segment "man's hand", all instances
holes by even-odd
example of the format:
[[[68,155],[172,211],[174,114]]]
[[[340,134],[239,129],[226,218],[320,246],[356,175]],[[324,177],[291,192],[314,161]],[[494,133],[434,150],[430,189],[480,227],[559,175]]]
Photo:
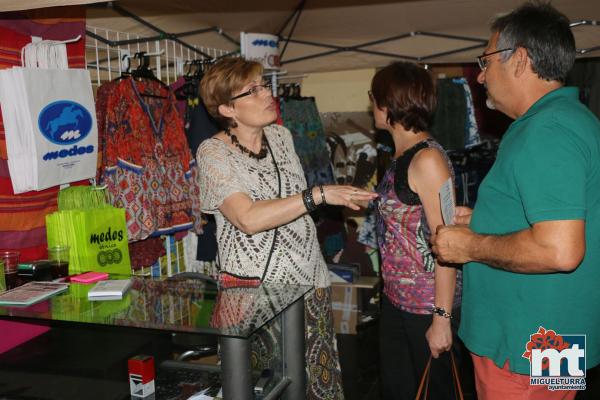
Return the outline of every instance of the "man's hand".
[[[471,255],[471,250],[475,244],[478,236],[470,230],[467,225],[459,225],[445,226],[441,225],[437,227],[436,234],[432,236],[431,240],[432,246],[432,251],[437,255],[438,261],[445,263],[452,263],[461,264],[472,260]]]
[[[433,321],[425,335],[433,358],[438,358],[440,354],[451,349],[453,339],[452,334],[450,320],[444,317],[433,315]]]
[[[455,208],[454,224],[462,224],[469,225],[470,223],[471,218],[473,210],[471,208],[462,206],[459,206]]]

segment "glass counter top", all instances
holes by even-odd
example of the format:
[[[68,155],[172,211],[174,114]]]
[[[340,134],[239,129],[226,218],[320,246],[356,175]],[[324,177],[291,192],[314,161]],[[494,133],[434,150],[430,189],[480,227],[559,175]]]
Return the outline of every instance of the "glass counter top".
[[[27,307],[10,307],[0,306],[0,319],[36,320],[57,321],[114,326],[133,327],[179,332],[183,332],[247,338],[257,330],[277,316],[312,289],[310,286],[263,284],[257,287],[237,287],[219,288],[213,283],[202,280],[190,279],[159,279],[133,276],[130,290],[119,300],[89,301],[86,293],[95,285],[71,283],[67,291],[46,300]],[[110,279],[120,279],[112,275]]]

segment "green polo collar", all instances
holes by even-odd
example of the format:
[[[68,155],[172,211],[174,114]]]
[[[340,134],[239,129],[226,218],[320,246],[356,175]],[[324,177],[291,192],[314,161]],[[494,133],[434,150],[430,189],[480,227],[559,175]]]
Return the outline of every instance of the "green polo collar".
[[[532,105],[527,111],[527,112],[517,119],[517,121],[521,121],[534,115],[547,104],[547,103],[559,98],[564,98],[570,101],[578,101],[579,95],[579,89],[576,87],[561,87],[550,92],[545,95]]]

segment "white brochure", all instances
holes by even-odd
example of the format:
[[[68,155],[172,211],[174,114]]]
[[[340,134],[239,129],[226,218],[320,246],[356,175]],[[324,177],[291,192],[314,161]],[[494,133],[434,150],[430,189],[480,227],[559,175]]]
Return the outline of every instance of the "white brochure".
[[[455,206],[455,202],[454,193],[451,176],[441,187],[439,192],[440,202],[443,220],[445,225],[450,225],[454,224]]]

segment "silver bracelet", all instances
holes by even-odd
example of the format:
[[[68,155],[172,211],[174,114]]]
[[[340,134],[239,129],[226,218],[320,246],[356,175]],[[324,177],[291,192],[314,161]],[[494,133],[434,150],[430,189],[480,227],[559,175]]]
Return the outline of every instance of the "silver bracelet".
[[[327,204],[325,197],[323,186],[324,185],[319,185],[320,192],[322,201],[322,204],[325,205]]]

